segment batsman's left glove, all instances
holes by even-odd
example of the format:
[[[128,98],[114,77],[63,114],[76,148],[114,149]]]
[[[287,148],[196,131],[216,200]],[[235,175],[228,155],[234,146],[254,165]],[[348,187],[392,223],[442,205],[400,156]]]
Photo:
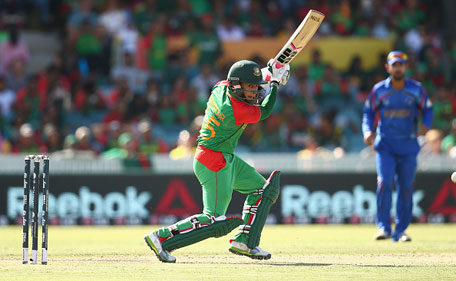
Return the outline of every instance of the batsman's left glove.
[[[283,65],[278,63],[274,59],[270,59],[267,65],[268,71],[270,72],[271,76],[270,81],[272,82],[274,81],[283,85],[286,85],[289,79],[290,75],[290,65],[288,64]]]

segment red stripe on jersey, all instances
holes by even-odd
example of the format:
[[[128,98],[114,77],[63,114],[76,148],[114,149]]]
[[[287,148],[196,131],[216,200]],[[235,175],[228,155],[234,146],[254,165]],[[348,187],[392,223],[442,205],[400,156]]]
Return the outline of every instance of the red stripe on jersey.
[[[231,101],[232,105],[235,122],[236,126],[238,126],[244,123],[256,123],[260,120],[261,114],[260,108],[257,106],[248,104],[239,100],[228,93],[228,95]]]
[[[220,152],[214,151],[199,145],[196,150],[195,157],[196,160],[198,161],[210,170],[214,172],[217,172],[226,166],[226,161],[222,153]]]
[[[371,102],[373,106],[375,111],[379,110],[378,109],[378,108],[375,101],[375,94],[372,94],[372,101]]]
[[[423,106],[425,98],[425,93],[423,88],[421,91],[421,100],[419,105],[419,109],[422,110],[423,108]]]
[[[389,93],[383,95],[379,97],[379,102],[388,97],[392,95],[394,93],[389,92]]]

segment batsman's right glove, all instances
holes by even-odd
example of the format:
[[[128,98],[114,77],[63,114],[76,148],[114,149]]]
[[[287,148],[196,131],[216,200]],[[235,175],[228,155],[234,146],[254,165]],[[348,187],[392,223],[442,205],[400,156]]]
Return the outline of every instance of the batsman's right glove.
[[[290,65],[288,64],[283,65],[278,63],[274,59],[270,59],[267,65],[268,65],[268,70],[271,74],[271,83],[275,82],[278,84],[286,85],[290,76]]]

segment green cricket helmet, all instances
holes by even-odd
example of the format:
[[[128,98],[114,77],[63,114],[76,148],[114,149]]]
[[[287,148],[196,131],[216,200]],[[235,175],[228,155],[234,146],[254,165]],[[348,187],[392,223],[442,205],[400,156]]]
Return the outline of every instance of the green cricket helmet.
[[[264,91],[261,85],[268,83],[262,79],[262,73],[258,64],[252,61],[246,60],[242,60],[233,64],[230,69],[227,76],[227,80],[229,81],[229,88],[238,99],[249,104],[260,104],[263,98],[262,94]],[[241,83],[245,83],[252,84],[260,86],[257,91],[251,91],[256,93],[255,99],[251,100],[246,99],[244,94],[244,90],[241,86]]]

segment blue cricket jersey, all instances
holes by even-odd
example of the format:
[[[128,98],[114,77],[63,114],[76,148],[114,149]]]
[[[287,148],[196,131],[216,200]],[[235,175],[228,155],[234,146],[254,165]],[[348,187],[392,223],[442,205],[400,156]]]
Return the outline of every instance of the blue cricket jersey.
[[[394,140],[401,140],[417,138],[417,125],[420,112],[422,115],[422,122],[427,128],[431,128],[433,116],[432,104],[426,92],[419,82],[406,78],[404,89],[397,91],[391,86],[391,76],[375,85],[364,105],[363,115],[362,130],[364,135],[373,131],[376,112],[380,115],[376,132],[378,137]]]

